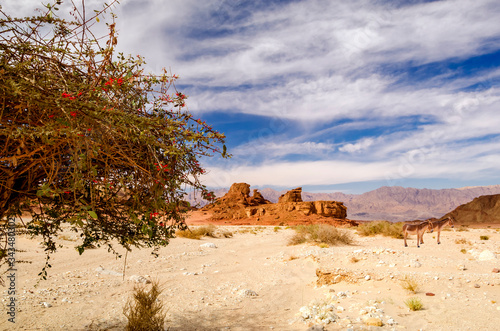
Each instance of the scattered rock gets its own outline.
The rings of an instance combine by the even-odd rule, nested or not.
[[[205,248],[217,248],[217,246],[213,243],[209,243],[211,242],[200,245],[200,247]]]
[[[371,276],[370,275],[366,275],[365,277],[365,281],[366,279],[367,281],[371,279]]]
[[[494,273],[500,273],[500,269],[496,268],[495,268],[491,271]]]
[[[411,266],[415,268],[419,268],[423,265],[417,260],[416,260],[412,262]]]
[[[435,296],[435,294],[430,292],[428,292],[427,291],[426,296]]]
[[[496,258],[496,254],[489,250],[485,250],[479,254],[478,260],[481,261],[486,261],[495,260]]]
[[[461,271],[467,270],[466,269],[465,265],[461,264],[457,266],[457,269]]]
[[[45,302],[41,302],[42,307],[47,308],[49,308],[53,306],[49,303]]]
[[[241,295],[239,296],[248,297],[254,297],[259,295],[254,291],[249,289],[245,289],[247,290],[241,290],[239,294]]]
[[[480,288],[480,285],[478,284],[474,284],[475,289],[476,288]]]
[[[324,331],[324,326],[322,325],[314,325],[307,329],[307,331]]]
[[[102,274],[114,276],[123,276],[123,274],[122,273],[111,270],[104,269],[102,266],[99,267],[94,270],[100,274]]]
[[[383,323],[381,319],[376,317],[369,317],[363,320],[366,325],[373,326],[383,326]]]
[[[131,276],[130,276],[129,280],[138,283],[148,284],[152,282],[148,279],[142,276],[138,275],[133,275]]]

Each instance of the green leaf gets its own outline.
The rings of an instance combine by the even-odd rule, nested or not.
[[[96,213],[93,211],[92,210],[88,211],[89,214],[92,218],[97,219],[98,217]]]

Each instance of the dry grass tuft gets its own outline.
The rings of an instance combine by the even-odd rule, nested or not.
[[[481,235],[480,238],[480,240],[489,240],[489,236],[485,235]]]
[[[405,275],[401,281],[400,283],[401,283],[402,288],[414,294],[416,294],[418,291],[420,286],[419,285],[417,281],[414,277],[407,275]]]
[[[288,243],[290,245],[296,245],[308,242],[319,244],[333,245],[344,244],[353,244],[353,239],[350,232],[342,230],[340,230],[333,226],[325,224],[314,224],[312,225],[300,225],[295,227],[296,234],[292,237],[290,239]]]
[[[143,331],[147,330],[156,331],[163,331],[166,317],[166,312],[162,302],[158,298],[163,290],[157,281],[153,281],[151,288],[148,292],[145,286],[137,287],[134,288],[133,299],[129,300],[124,307],[123,312],[128,321],[126,328],[127,331]]]
[[[205,236],[211,237],[215,238],[217,236],[215,235],[217,228],[212,224],[208,225],[185,230],[180,230],[176,231],[176,236],[190,239],[194,239],[198,240]]]
[[[411,297],[413,298],[410,298],[404,302],[405,304],[410,310],[415,311],[421,310],[423,308],[423,304],[420,298],[416,297]]]
[[[357,231],[360,236],[372,236],[380,234],[385,236],[392,237],[398,239],[402,239],[403,235],[402,231],[403,223],[391,223],[387,221],[375,221],[371,222],[365,223],[358,226]]]
[[[471,243],[467,240],[464,238],[459,238],[461,239],[456,239],[455,242],[457,244],[462,244],[471,245]]]
[[[352,258],[351,256],[350,262],[352,263],[356,263],[360,261],[358,258],[353,256]]]

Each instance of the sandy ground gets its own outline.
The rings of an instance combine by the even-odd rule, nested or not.
[[[441,235],[441,246],[436,243],[435,234],[426,234],[421,248],[417,248],[414,235],[409,241],[409,247],[405,248],[402,240],[383,237],[359,237],[354,229],[344,229],[351,232],[355,241],[354,245],[322,248],[307,244],[288,246],[288,240],[296,232],[291,228],[268,226],[219,226],[219,230],[229,231],[234,235],[230,238],[204,238],[200,241],[175,237],[156,259],[148,249],[134,250],[128,254],[126,271],[123,277],[124,260],[116,258],[104,248],[92,249],[79,256],[75,249],[75,235],[70,233],[61,237],[62,248],[53,256],[48,280],[38,282],[38,275],[45,261],[39,240],[18,236],[16,244],[18,248],[17,259],[32,262],[17,264],[17,312],[15,324],[8,322],[5,305],[9,299],[6,288],[2,288],[2,309],[0,330],[122,330],[127,322],[122,311],[135,286],[146,286],[131,280],[131,275],[159,280],[165,289],[160,298],[168,308],[166,327],[170,330],[305,330],[321,323],[326,330],[497,330],[500,323],[500,273],[491,272],[500,266],[500,232],[495,229],[472,229],[468,231],[444,231]],[[401,278],[412,277],[420,287],[415,295],[402,288]],[[333,274],[336,284],[318,285],[317,269]],[[410,311],[404,302],[412,297],[418,297],[424,305],[421,311]],[[367,325],[382,322],[381,327]],[[479,236],[488,236],[489,240],[481,240]]]

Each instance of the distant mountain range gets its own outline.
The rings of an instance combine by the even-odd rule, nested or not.
[[[463,204],[468,203],[478,196],[500,194],[500,185],[468,187],[456,189],[420,189],[395,186],[390,187],[386,186],[361,194],[345,194],[340,192],[328,193],[316,193],[302,192],[303,201],[330,200],[343,202],[347,209],[347,218],[354,220],[386,220],[394,222],[401,221],[409,221],[419,219],[427,219],[433,217],[439,218]],[[279,191],[269,188],[258,190],[268,201],[277,202],[280,195],[287,191]],[[186,198],[190,203],[203,205],[207,203],[200,199],[199,194],[190,193]],[[220,189],[213,192],[219,197],[227,193],[228,189]]]

